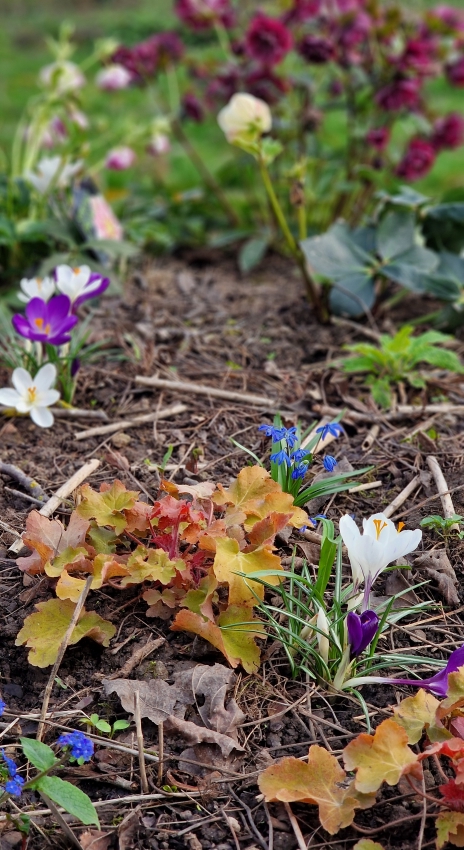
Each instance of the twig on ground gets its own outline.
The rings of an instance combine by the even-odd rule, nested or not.
[[[229,791],[231,795],[239,805],[239,806],[245,810],[247,820],[250,827],[255,837],[263,849],[264,850],[268,850],[268,844],[263,837],[257,828],[253,818],[251,809],[247,805],[235,792],[229,784]]]
[[[45,720],[52,691],[55,679],[66,650],[68,644],[83,608],[94,577],[89,575],[81,592],[74,611],[73,616],[59,648],[57,657],[52,669],[45,691],[37,734],[37,740],[41,740],[45,725]]]
[[[20,545],[17,551],[19,551],[23,545],[21,536],[12,526],[5,522],[0,520],[0,528],[9,533],[13,535],[18,539],[10,548],[9,546],[9,551],[13,550],[16,551],[14,548],[18,541]]]
[[[138,752],[141,788],[143,794],[149,794],[149,787],[147,777],[144,750],[144,743],[141,719],[140,702],[140,692],[137,688],[134,693],[134,718],[136,726],[136,732]]]
[[[460,404],[442,403],[444,404],[430,404],[422,407],[411,405],[398,405],[394,411],[388,412],[379,412],[379,414],[360,413],[351,409],[340,409],[318,404],[313,406],[313,410],[321,415],[325,415],[333,417],[343,414],[343,421],[351,420],[354,422],[373,423],[377,423],[380,418],[387,421],[393,421],[433,414],[458,413],[464,416],[464,405]]]
[[[76,408],[52,408],[53,415],[57,418],[70,419],[91,419],[108,421],[108,415],[104,410],[96,409],[87,410]]]
[[[349,494],[376,489],[383,486],[383,482],[379,480],[373,482],[369,482],[364,484],[357,485],[351,488],[349,488],[348,492]]]
[[[293,813],[289,804],[285,802],[283,804],[296,838],[298,844],[299,850],[307,850],[307,845],[298,823]]]
[[[101,462],[98,458],[93,458],[85,464],[71,476],[42,507],[39,512],[43,516],[49,517],[73,491],[100,466]],[[22,538],[18,535],[19,539],[9,547],[9,551],[13,551],[17,555],[23,547]]]
[[[420,476],[416,475],[408,484],[383,511],[384,515],[388,518],[392,516],[395,512],[409,497],[412,493],[420,484]]]
[[[379,433],[380,429],[379,424],[375,424],[371,426],[371,427],[363,442],[361,447],[364,452],[368,452],[374,443]]]
[[[233,821],[239,826],[238,821],[228,816],[224,810],[222,810],[222,816],[224,820],[232,835],[236,849],[237,850],[241,850],[239,842],[237,836]]]
[[[149,655],[158,648],[165,642],[165,637],[148,640],[142,647],[137,647],[129,658],[119,670],[109,676],[105,674],[101,677],[107,679],[128,678],[134,669]]]
[[[19,468],[12,464],[5,463],[0,461],[0,473],[6,475],[15,480],[33,497],[43,504],[47,501],[48,496],[36,480],[26,474]]]
[[[440,497],[443,509],[445,519],[449,519],[456,514],[452,498],[451,497],[448,486],[436,456],[428,456],[426,460],[433,477],[436,484],[438,493]],[[451,526],[451,530],[455,531],[459,531],[459,523],[455,523]]]
[[[61,814],[58,808],[50,798],[46,794],[39,790],[39,793],[45,803],[49,808],[53,816],[73,846],[77,848],[77,850],[85,850],[73,831],[69,826]]]
[[[220,388],[203,385],[191,382],[172,381],[155,377],[136,376],[135,382],[140,385],[158,388],[166,389],[172,392],[189,393],[196,395],[201,395],[233,401],[244,404],[248,404],[260,407],[277,407],[277,401],[267,397],[234,391],[230,391]]]
[[[166,419],[184,412],[188,409],[186,405],[179,403],[161,410],[138,416],[131,419],[120,420],[102,426],[98,426],[76,433],[73,438],[78,441],[101,435],[114,433],[123,429],[137,427],[142,424],[156,421],[160,419]]]
[[[43,501],[13,488],[11,488],[5,485],[3,489],[7,492],[23,500],[38,506],[41,506],[45,503]]]
[[[164,726],[162,720],[158,725],[158,784],[160,788],[163,780],[164,760]]]

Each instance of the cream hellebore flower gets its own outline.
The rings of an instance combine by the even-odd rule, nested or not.
[[[63,95],[81,88],[85,85],[86,79],[80,68],[74,63],[68,60],[61,60],[52,63],[42,68],[39,75],[40,82],[47,87],[53,88],[58,95]]]
[[[36,277],[31,279],[23,278],[20,282],[20,287],[22,292],[18,293],[18,298],[23,302],[28,302],[33,298],[40,298],[44,301],[48,301],[55,291],[55,284],[53,279],[49,277],[41,278]]]
[[[391,563],[415,550],[421,541],[422,531],[418,529],[402,531],[403,522],[396,528],[393,522],[382,513],[377,513],[368,518],[363,520],[363,535],[349,514],[342,516],[339,523],[340,534],[347,549],[352,571],[355,593],[361,582],[365,582],[365,602],[368,602],[369,594],[373,583],[380,573]]]
[[[4,388],[0,389],[0,404],[10,407],[14,407],[20,413],[29,413],[34,423],[40,427],[46,428],[53,426],[54,418],[48,407],[56,403],[60,397],[60,393],[56,390],[51,388],[57,377],[56,367],[50,363],[46,363],[37,373],[34,379],[24,368],[16,368],[12,374],[12,383],[16,389]]]
[[[217,118],[219,126],[225,134],[228,141],[233,144],[237,139],[253,140],[257,136],[270,131],[272,124],[272,117],[268,104],[248,93],[235,93],[228,104],[220,111]]]
[[[75,163],[64,164],[61,157],[58,155],[51,157],[43,157],[33,171],[29,170],[24,173],[24,178],[41,194],[46,194],[53,184],[60,188],[66,187],[70,182],[73,176],[81,169],[82,164],[81,160]]]

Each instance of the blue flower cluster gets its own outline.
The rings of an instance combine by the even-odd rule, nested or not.
[[[82,758],[85,761],[89,761],[94,753],[94,743],[85,734],[79,731],[73,731],[73,732],[62,735],[58,738],[57,743],[59,747],[70,747],[70,753],[73,758],[78,759]]]
[[[7,768],[9,779],[5,782],[4,791],[15,797],[20,797],[25,780],[18,773],[18,768],[14,761],[5,754],[4,750],[0,750],[0,755]]]
[[[299,447],[290,453],[298,441],[297,427],[288,428],[283,427],[279,428],[272,425],[263,424],[257,429],[272,439],[273,444],[281,444],[279,450],[274,452],[270,456],[270,461],[278,465],[284,465],[291,470],[291,476],[293,480],[303,479],[308,469],[309,463],[312,458],[311,452]],[[337,438],[342,432],[342,427],[336,422],[331,422],[315,430],[320,436],[323,441],[329,435]],[[332,455],[326,455],[323,459],[323,465],[326,471],[332,472],[338,463]],[[282,448],[282,440],[287,444]]]
[[[2,716],[4,712],[6,707],[6,703],[1,699],[0,700],[0,717]]]

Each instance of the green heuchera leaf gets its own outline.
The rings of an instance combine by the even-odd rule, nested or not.
[[[82,790],[57,776],[44,776],[33,785],[34,789],[44,794],[67,812],[77,818],[85,825],[94,825],[99,826],[99,821],[97,811],[89,798]]]
[[[23,752],[28,761],[41,772],[50,768],[58,761],[50,747],[40,741],[25,737],[21,737],[20,740]]]

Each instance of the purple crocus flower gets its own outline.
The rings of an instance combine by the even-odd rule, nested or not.
[[[379,624],[379,619],[376,613],[371,610],[366,610],[360,615],[352,611],[348,612],[347,621],[348,638],[351,648],[350,657],[354,658],[360,655],[372,641],[377,631]]]
[[[382,680],[392,684],[408,685],[423,688],[429,691],[438,698],[446,698],[448,687],[448,675],[455,672],[464,665],[464,643],[461,647],[452,652],[445,667],[433,676],[426,679],[398,679],[394,678]]]
[[[71,303],[69,298],[65,295],[57,295],[46,302],[39,298],[32,298],[28,303],[25,309],[26,316],[15,314],[12,319],[13,326],[19,334],[29,340],[57,345],[61,345],[70,342],[69,331],[74,327],[78,320],[76,316],[70,315]]]

